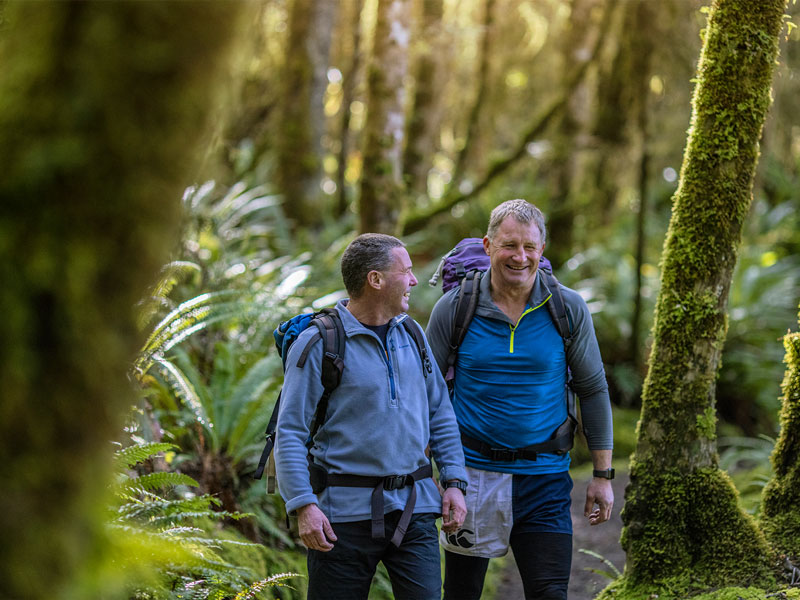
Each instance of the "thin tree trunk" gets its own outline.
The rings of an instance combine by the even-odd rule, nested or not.
[[[414,98],[409,120],[406,146],[403,163],[407,188],[420,196],[427,195],[427,177],[432,164],[433,155],[437,146],[436,139],[439,132],[439,124],[441,108],[440,98],[444,77],[443,60],[442,56],[447,49],[442,39],[445,33],[442,25],[443,7],[443,0],[422,0],[423,9],[422,22],[415,45],[418,50],[414,72]]]
[[[484,107],[485,100],[488,90],[488,84],[493,33],[495,0],[485,0],[484,19],[482,25],[482,36],[479,54],[479,64],[477,80],[477,92],[470,111],[467,122],[467,128],[464,138],[464,143],[456,158],[452,179],[453,184],[462,180],[471,153],[472,143],[477,134],[479,128],[481,111]]]
[[[342,91],[342,111],[340,141],[340,146],[338,156],[337,181],[337,188],[338,198],[336,212],[336,216],[340,217],[346,213],[349,205],[346,176],[350,151],[350,128],[351,114],[350,107],[354,99],[356,85],[361,59],[361,36],[360,21],[363,4],[362,0],[354,0],[351,16],[350,27],[352,34],[352,51],[349,69],[343,74]]]
[[[585,77],[572,90],[558,121],[553,127],[552,148],[546,171],[549,187],[551,191],[548,209],[548,230],[554,234],[547,250],[548,256],[555,266],[563,265],[573,254],[573,242],[575,227],[576,206],[575,197],[572,192],[578,169],[581,139],[585,137],[585,115],[590,113],[591,99]],[[592,24],[592,13],[600,7],[607,16],[614,7],[608,3],[604,7],[596,0],[571,0],[568,28],[558,43],[558,49],[564,66],[570,65],[580,56],[591,51],[592,41],[600,34]]]
[[[136,399],[126,373],[143,340],[136,326],[134,305],[146,292],[177,241],[181,209],[180,197],[201,152],[212,100],[243,5],[238,3],[180,2],[22,2],[5,4],[5,27],[0,38],[0,154],[3,166],[0,188],[0,362],[2,398],[0,477],[3,487],[0,502],[0,597],[36,599],[110,597],[111,591],[92,588],[98,573],[111,567],[103,546],[105,509],[112,468],[112,440],[120,438],[123,418]]]
[[[407,74],[410,33],[411,0],[379,0],[372,56],[368,79],[368,100],[363,168],[359,200],[360,232],[396,233],[398,218],[402,208],[403,196],[402,168],[401,161],[405,127],[405,101],[406,93],[404,80]]]
[[[655,49],[655,33],[658,29],[649,25],[658,20],[660,4],[655,4],[644,1],[639,1],[634,17],[634,23],[631,44],[633,80],[631,86],[636,102],[632,103],[635,108],[634,115],[639,158],[637,185],[639,201],[636,213],[635,256],[635,280],[634,299],[631,318],[631,334],[629,348],[629,359],[638,374],[642,361],[642,353],[640,349],[642,300],[642,267],[645,262],[645,225],[647,216],[650,149],[648,131],[649,103],[648,103],[652,56]]]
[[[711,6],[694,98],[692,124],[662,259],[662,283],[656,309],[653,347],[643,393],[643,406],[623,518],[625,526],[621,540],[627,555],[625,576],[611,587],[632,595],[658,593],[661,598],[683,597],[689,590],[729,585],[767,585],[771,579],[769,554],[764,536],[738,505],[736,492],[728,476],[718,469],[714,385],[726,329],[726,310],[730,283],[751,198],[753,180],[758,157],[758,142],[769,105],[771,80],[778,49],[778,35],[783,22],[784,1],[715,0]]]

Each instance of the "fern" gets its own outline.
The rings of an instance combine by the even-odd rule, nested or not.
[[[212,509],[220,502],[208,496],[169,498],[153,490],[172,490],[177,486],[196,485],[195,481],[181,473],[159,472],[133,477],[120,472],[120,479],[114,490],[121,503],[111,508],[107,527],[114,551],[115,560],[129,576],[127,586],[132,596],[174,600],[192,598],[226,598],[268,585],[270,578],[249,566],[232,562],[226,557],[230,549],[251,554],[250,564],[266,566],[266,561],[257,559],[266,551],[261,545],[243,540],[228,531],[208,524],[230,518],[237,519],[248,515]],[[119,469],[130,468],[160,452],[172,449],[172,444],[144,444],[120,450],[115,457]],[[278,585],[293,574],[281,574],[274,579]]]
[[[159,453],[176,450],[178,446],[168,443],[146,443],[139,445],[134,445],[121,449],[115,454],[115,458],[118,469],[121,467],[126,467],[131,468],[138,464]]]
[[[130,494],[138,492],[151,491],[156,490],[170,486],[185,486],[198,487],[197,481],[187,475],[181,473],[167,472],[155,472],[130,479],[124,482],[120,487],[122,492]]]

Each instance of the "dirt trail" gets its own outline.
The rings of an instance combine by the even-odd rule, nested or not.
[[[628,481],[627,475],[618,473],[618,477],[612,482],[615,498],[615,503],[610,521],[591,528],[583,515],[587,480],[575,480],[572,496],[573,547],[573,558],[568,596],[570,600],[592,600],[610,581],[607,577],[594,573],[588,569],[607,571],[612,570],[601,560],[578,550],[585,549],[595,553],[610,561],[618,570],[623,571],[625,555],[619,543],[619,538],[622,525],[620,512],[624,499],[624,491]],[[495,600],[525,600],[521,580],[512,556],[510,557],[501,583],[495,596]]]

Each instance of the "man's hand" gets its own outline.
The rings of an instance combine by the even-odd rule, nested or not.
[[[451,533],[457,530],[463,525],[467,512],[464,495],[458,488],[451,487],[444,490],[442,506],[442,529],[447,533]]]
[[[587,488],[586,499],[584,510],[584,516],[588,518],[590,525],[594,526],[609,520],[614,501],[614,495],[610,480],[594,477],[590,482]]]
[[[331,542],[338,540],[329,521],[325,515],[316,504],[311,503],[302,507],[297,510],[299,534],[303,543],[310,549],[326,552],[330,551],[334,547]]]

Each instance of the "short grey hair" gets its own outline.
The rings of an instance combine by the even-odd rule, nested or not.
[[[369,271],[387,271],[393,264],[392,248],[406,247],[402,241],[390,235],[375,233],[366,233],[358,236],[348,245],[343,254],[341,261],[341,269],[343,281],[346,289],[351,298],[358,298],[363,291]]]
[[[537,207],[523,199],[514,199],[503,202],[492,210],[489,221],[487,236],[490,241],[493,240],[501,224],[507,217],[511,216],[518,222],[524,224],[535,223],[539,229],[541,237],[541,243],[545,245],[546,239],[546,231],[544,214]]]

